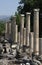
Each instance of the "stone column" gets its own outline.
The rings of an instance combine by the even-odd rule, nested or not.
[[[9,22],[9,34],[11,34],[11,22]]]
[[[14,32],[16,29],[16,16],[12,17],[14,18],[11,22],[11,37],[14,44],[15,37],[14,36],[15,32]]]
[[[20,49],[20,32],[18,32],[18,49]]]
[[[9,22],[6,22],[5,25],[5,39],[8,39],[9,31]]]
[[[39,9],[34,9],[34,51],[37,56],[39,53]]]
[[[20,47],[20,32],[18,32],[18,43]]]
[[[18,25],[16,25],[16,27],[14,31],[14,43],[17,43],[18,41]]]
[[[9,27],[8,25],[9,29],[9,35],[8,36],[10,40],[11,36],[11,22],[9,20]]]
[[[30,27],[30,14],[32,13],[26,13],[26,43],[28,47],[29,45],[29,39]]]
[[[39,54],[42,55],[42,38],[39,38]]]
[[[32,32],[31,31],[29,35],[30,43],[30,51],[31,53],[34,52],[34,33]]]
[[[25,15],[21,14],[20,19],[20,45],[23,46],[23,34],[24,22],[24,16]]]
[[[26,28],[24,28],[23,31],[23,42],[24,44],[22,45],[26,45]]]

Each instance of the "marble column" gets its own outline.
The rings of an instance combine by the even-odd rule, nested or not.
[[[18,32],[18,49],[20,49],[20,32]]]
[[[26,28],[24,28],[23,31],[23,45],[26,45]]]
[[[20,47],[20,32],[18,32],[18,43]]]
[[[11,34],[11,22],[9,22],[9,34]]]
[[[36,55],[39,55],[39,9],[34,9],[34,51]]]
[[[42,38],[39,38],[39,54],[42,55]]]
[[[11,37],[14,44],[15,39],[15,35],[14,37],[15,33],[14,31],[16,31],[16,16],[14,16],[12,21],[11,22]]]
[[[9,21],[9,27],[8,25],[9,29],[9,33],[8,38],[11,39],[11,21]]]
[[[6,22],[5,25],[5,39],[8,39],[9,33],[9,22]]]
[[[20,16],[20,45],[23,46],[23,34],[24,22],[24,15],[22,13]]]
[[[16,27],[14,31],[14,43],[17,43],[18,41],[18,25],[16,25]]]
[[[34,32],[30,32],[29,36],[30,42],[29,40],[30,44],[30,51],[31,53],[34,52]]]
[[[26,15],[26,43],[28,47],[29,45],[29,39],[30,27],[30,14],[32,14],[27,12]]]

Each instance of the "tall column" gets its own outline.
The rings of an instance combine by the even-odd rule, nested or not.
[[[9,26],[8,24],[9,29],[7,30],[9,30],[8,34],[9,32],[8,38],[11,39],[11,22],[9,20]]]
[[[9,22],[9,34],[11,34],[11,22]]]
[[[30,14],[32,13],[26,13],[26,43],[28,47],[29,45],[29,39],[30,27]]]
[[[26,45],[26,28],[24,28],[23,31],[23,42],[24,44],[22,45]]]
[[[39,54],[42,55],[42,38],[39,38]]]
[[[18,43],[20,47],[20,32],[18,32]]]
[[[14,36],[15,32],[14,32],[16,29],[16,16],[12,17],[14,18],[11,23],[11,37],[14,44],[15,37],[14,39]]]
[[[36,55],[39,55],[39,9],[34,9],[34,51]]]
[[[20,49],[20,32],[18,32],[18,49]]]
[[[20,43],[22,47],[23,45],[23,34],[24,22],[24,16],[25,15],[21,14],[20,19]]]
[[[5,39],[8,39],[9,31],[9,22],[6,22],[5,25]]]
[[[16,25],[16,27],[14,31],[14,43],[17,43],[18,41],[18,25]]]
[[[30,51],[31,53],[34,52],[34,33],[32,32],[31,31],[29,35],[30,41]]]

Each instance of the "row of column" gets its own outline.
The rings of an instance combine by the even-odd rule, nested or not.
[[[26,28],[24,28],[24,14],[21,14],[20,19],[20,32],[18,32],[18,25],[16,25],[16,17],[14,15],[14,18],[12,22],[11,23],[11,36],[14,43],[17,43],[21,46],[25,45],[29,46],[31,51],[35,53],[37,55],[39,55],[39,49],[40,51],[39,46],[39,9],[34,9],[34,20],[33,24],[34,22],[33,32],[30,32],[30,15],[32,14],[27,12],[26,15]],[[6,29],[8,29],[10,28],[7,28],[7,24],[6,27]],[[7,34],[7,31],[6,32]]]

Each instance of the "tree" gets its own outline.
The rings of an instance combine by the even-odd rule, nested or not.
[[[42,26],[42,0],[20,0],[19,5],[17,9],[20,14],[21,14],[21,13],[26,15],[26,12],[31,12],[31,31],[33,31],[33,9],[38,8],[40,9],[40,15],[41,13],[40,18],[40,37],[42,37],[42,28],[41,30]]]
[[[40,11],[42,11],[42,0],[20,0],[19,4],[18,9],[17,9],[19,13],[24,13],[30,11],[31,11],[35,8],[40,8]]]
[[[18,26],[18,32],[20,29],[20,14],[17,12],[15,12],[16,19],[16,23]],[[10,18],[11,22],[13,21],[14,17],[15,16],[11,16]]]
[[[18,32],[20,29],[20,14],[17,12],[15,12],[16,19],[16,23],[18,26]]]
[[[1,36],[4,30],[5,30],[5,26],[3,22],[0,22],[0,34]]]

